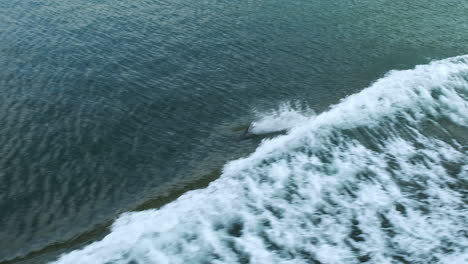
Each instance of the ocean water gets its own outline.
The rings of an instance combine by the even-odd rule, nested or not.
[[[155,0],[91,1],[11,0],[0,3],[0,263],[389,263],[468,263],[467,187],[468,101],[468,2],[464,1],[394,1],[378,0],[332,1],[215,1]]]
[[[112,226],[112,232],[100,241],[62,256],[56,263],[362,263],[468,263],[468,220],[467,207],[468,167],[467,147],[468,139],[468,55],[419,66],[412,70],[392,72],[361,92],[348,97],[329,110],[306,120],[301,119],[286,135],[264,141],[250,157],[230,162],[224,168],[221,178],[211,183],[208,188],[189,192],[161,209],[122,214]]]

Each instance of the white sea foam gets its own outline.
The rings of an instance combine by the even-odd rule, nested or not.
[[[271,110],[267,112],[256,112],[257,120],[252,123],[249,129],[249,133],[259,135],[290,130],[292,128],[297,126],[302,123],[309,121],[315,116],[315,112],[311,109],[299,103],[293,103],[287,102],[281,104],[278,109]]]
[[[62,256],[56,263],[298,263],[451,263],[468,263],[468,220],[466,194],[468,175],[466,140],[468,121],[468,55],[419,66],[412,70],[391,72],[358,94],[350,96],[326,112],[300,121],[287,135],[264,141],[250,157],[227,163],[221,177],[205,189],[188,192],[177,200],[158,210],[151,210],[123,214],[112,226],[112,232],[102,240]]]

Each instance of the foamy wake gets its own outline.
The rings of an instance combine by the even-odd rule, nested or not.
[[[291,130],[287,135],[264,141],[251,156],[227,164],[221,177],[205,189],[188,192],[177,200],[160,209],[124,214],[113,224],[111,233],[102,240],[62,256],[56,263],[324,263],[425,263],[468,263],[468,216],[467,207],[468,165],[466,152],[468,139],[468,55],[434,62],[405,71],[393,71],[360,93],[350,96],[329,110],[307,120]]]

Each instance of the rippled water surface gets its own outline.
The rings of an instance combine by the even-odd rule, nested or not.
[[[450,58],[468,53],[468,5],[467,1],[319,1],[212,1],[160,0],[87,1],[9,0],[0,2],[0,263],[44,263],[108,235],[104,240],[59,258],[60,263],[188,263],[285,263],[466,263],[467,259],[467,218],[467,57]],[[139,208],[155,207],[153,201],[198,186],[194,181],[215,179],[226,162],[244,157],[255,150],[260,138],[242,139],[242,129],[255,119],[254,130],[267,133],[290,128],[289,134],[264,143],[248,158],[229,163],[222,174],[208,189],[192,192],[160,210],[118,215]]]

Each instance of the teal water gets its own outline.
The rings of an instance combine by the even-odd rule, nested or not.
[[[464,1],[292,1],[148,1],[12,1],[0,2],[0,119],[2,123],[0,132],[0,262],[38,263],[56,260],[60,254],[81,245],[67,242],[115,221],[119,214],[175,189],[185,189],[192,182],[233,160],[252,152],[258,143],[256,139],[241,140],[241,132],[232,131],[287,102],[295,102],[321,113],[348,95],[357,94],[391,70],[410,69],[431,61],[467,54],[468,4]],[[435,137],[446,141],[451,137],[461,145],[451,147],[466,158],[465,123],[439,120],[456,132],[433,132]],[[464,159],[446,159],[456,168],[448,175],[462,175]],[[86,236],[80,241],[87,244],[100,236]],[[443,148],[429,139],[427,149]],[[351,138],[367,137],[359,132],[351,132]],[[466,227],[457,229],[462,237],[466,237]],[[433,111],[451,112],[450,108],[441,107]],[[466,211],[466,202],[457,206]],[[465,76],[462,69],[454,75]],[[457,190],[463,198],[467,194]]]

